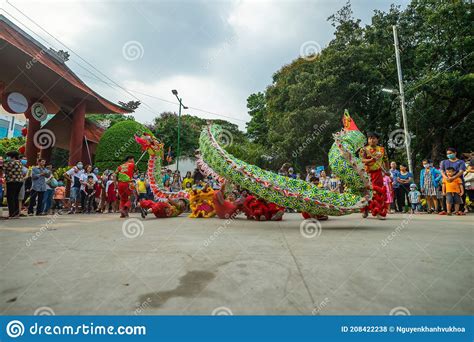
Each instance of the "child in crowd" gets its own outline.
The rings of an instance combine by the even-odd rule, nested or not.
[[[470,160],[469,164],[464,174],[465,188],[465,190],[470,201],[470,206],[469,210],[473,212],[474,202],[474,159]]]
[[[339,193],[340,191],[341,193],[341,182],[339,178],[336,175],[332,174],[329,180],[328,181],[328,187],[330,191]]]
[[[64,206],[64,202],[66,191],[66,189],[63,182],[59,181],[57,186],[54,190],[53,201],[54,201],[52,209],[54,214],[56,209],[61,210]]]
[[[147,182],[144,174],[141,174],[139,178],[136,182],[136,188],[138,195],[138,201],[146,199],[147,195]]]
[[[454,203],[455,211],[456,215],[461,215],[465,214],[460,211],[460,204],[462,204],[462,197],[464,193],[464,190],[461,178],[459,177],[450,181],[445,178],[443,181],[443,188],[442,186],[443,195],[446,196],[447,211],[447,215],[452,215],[452,207]],[[453,167],[448,167],[446,170],[446,174],[448,177],[452,177],[457,173]]]
[[[394,199],[392,185],[392,180],[390,176],[386,174],[385,174],[383,178],[383,183],[386,190],[386,202],[391,209],[392,205]],[[393,214],[393,210],[392,208],[392,212]]]
[[[89,175],[82,191],[84,192],[85,200],[85,207],[83,211],[83,213],[85,213],[90,214],[92,210],[93,204],[95,200],[95,183],[93,175]]]
[[[96,212],[100,212],[100,206],[103,189],[102,184],[102,180],[100,177],[97,182],[95,184],[95,191],[94,206],[93,204],[94,209]]]
[[[408,194],[411,205],[411,213],[413,214],[416,212],[418,212],[418,209],[420,205],[421,198],[421,194],[417,189],[417,188],[416,184],[411,184],[410,186],[410,190],[409,194]]]
[[[115,214],[117,211],[117,199],[118,201],[116,183],[116,178],[115,174],[110,174],[107,182],[105,192],[106,190],[107,198],[107,207],[108,213],[114,212]]]
[[[171,192],[170,178],[166,178],[166,181],[165,179],[163,187],[165,191]]]
[[[186,174],[185,178],[183,180],[182,185],[183,189],[189,189],[188,184],[189,182],[191,185],[191,189],[194,182],[194,180],[191,174],[191,171],[188,171]]]
[[[189,193],[191,190],[192,192],[192,184],[194,183],[190,182],[187,182],[184,189],[186,191]]]

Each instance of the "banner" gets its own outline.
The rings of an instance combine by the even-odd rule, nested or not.
[[[0,321],[1,329],[0,338],[1,342],[10,341],[247,341],[363,341],[444,341],[473,341],[473,317],[467,316],[1,316]]]

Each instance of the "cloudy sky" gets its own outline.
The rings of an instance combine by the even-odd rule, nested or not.
[[[274,72],[303,53],[326,46],[332,37],[334,29],[326,19],[344,5],[347,0],[322,0],[300,1],[296,0],[264,1],[260,0],[210,1],[187,0],[169,1],[154,0],[142,1],[135,0],[39,1],[25,1],[7,0],[2,6],[5,15],[46,46],[70,51],[71,57],[67,65],[92,88],[111,101],[126,101],[140,99],[142,104],[135,114],[137,121],[150,122],[162,111],[178,111],[176,101],[170,89],[177,89],[185,105],[191,107],[184,112],[206,118],[222,118],[238,124],[242,130],[249,118],[246,112],[246,99],[252,93],[264,90],[270,82]],[[354,16],[369,24],[374,9],[387,10],[392,2],[405,6],[409,0],[351,0]]]

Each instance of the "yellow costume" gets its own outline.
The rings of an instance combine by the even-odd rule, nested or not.
[[[195,189],[190,192],[190,202],[191,214],[187,217],[194,218],[209,218],[215,216],[216,214],[213,201],[214,191],[210,188],[205,187],[204,189],[200,190]]]

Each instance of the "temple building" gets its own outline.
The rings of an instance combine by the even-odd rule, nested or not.
[[[87,86],[66,64],[64,54],[44,46],[4,16],[0,14],[0,97],[3,110],[19,118],[15,122],[23,126],[26,120],[28,129],[26,140],[26,154],[29,166],[35,164],[39,155],[47,160],[51,158],[51,151],[53,147],[63,148],[69,151],[69,165],[73,165],[79,161],[91,162],[95,149],[104,129],[85,118],[87,114],[129,114],[131,110],[107,100]],[[13,126],[13,133],[6,132],[11,136],[16,134],[19,127]]]

